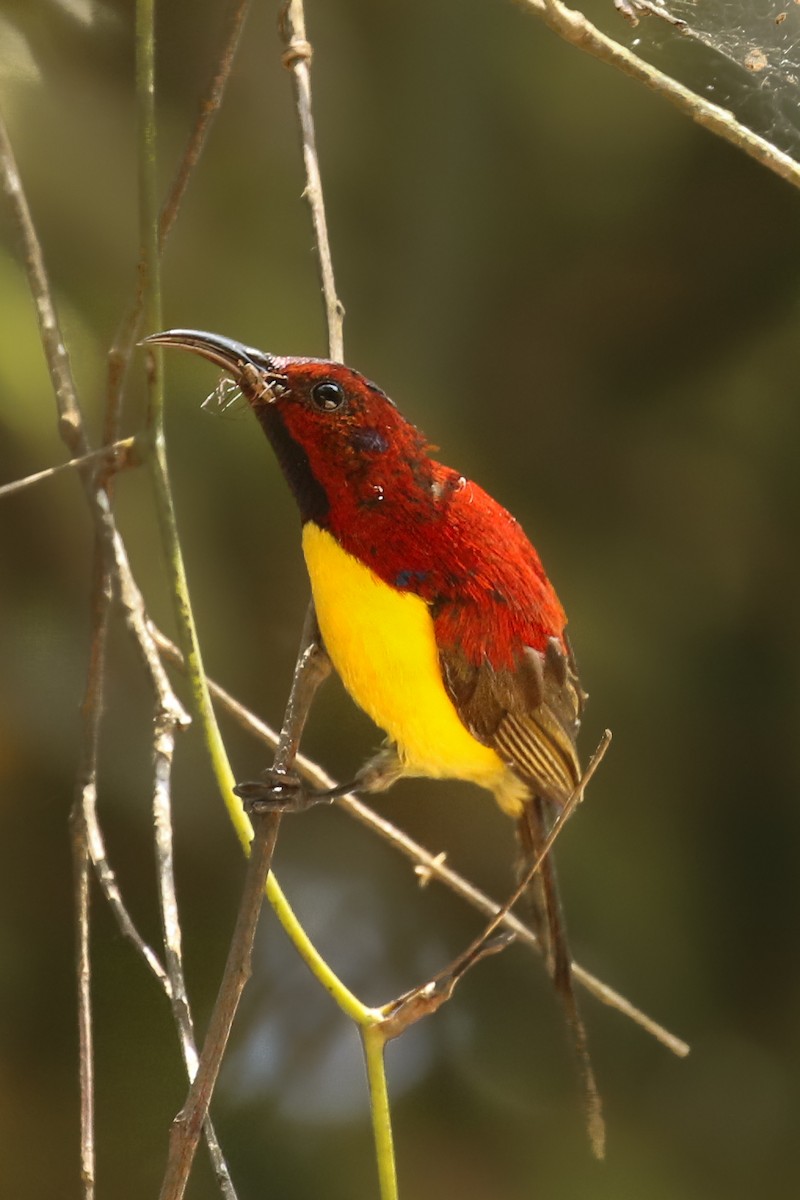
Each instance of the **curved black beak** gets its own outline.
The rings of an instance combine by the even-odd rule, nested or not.
[[[175,329],[153,334],[143,339],[143,344],[175,346],[193,352],[214,363],[232,376],[238,382],[245,367],[250,366],[265,372],[274,372],[277,364],[272,356],[255,348],[248,347],[241,343],[214,333],[196,330]]]

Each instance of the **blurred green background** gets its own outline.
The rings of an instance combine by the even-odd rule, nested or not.
[[[559,843],[560,869],[575,956],[691,1042],[691,1058],[680,1062],[617,1014],[583,998],[609,1126],[608,1163],[590,1161],[559,1013],[538,961],[518,947],[477,967],[447,1007],[389,1051],[401,1191],[405,1200],[559,1198],[790,1197],[798,1194],[798,638],[800,203],[792,188],[675,113],[666,103],[566,45],[509,2],[309,3],[318,134],[349,361],[380,383],[457,466],[499,496],[532,534],[567,607],[583,678],[591,696],[583,742],[587,753],[607,724],[616,737],[586,805]],[[42,1200],[79,1196],[75,1016],[68,832],[89,632],[90,519],[76,479],[63,476],[0,505],[0,1194]],[[55,288],[83,401],[96,431],[101,417],[106,350],[133,287],[137,250],[132,4],[1,0],[2,100]],[[165,324],[214,329],[279,353],[323,354],[325,343],[290,91],[270,5],[254,5],[229,93],[164,260]],[[199,411],[216,378],[205,363],[169,356],[169,451],[186,558],[209,672],[270,721],[280,720],[307,597],[295,511],[256,423]],[[265,915],[256,963],[214,1109],[241,1198],[359,1200],[376,1194],[363,1070],[356,1036]],[[285,821],[276,862],[280,877],[320,948],[366,1001],[383,1001],[427,977],[478,930],[476,915],[437,886],[420,892],[406,863],[335,810]],[[167,1004],[98,902],[94,938],[100,1194],[124,1200],[157,1194],[169,1122],[184,1094]],[[200,1023],[212,1005],[242,882],[242,863],[194,729],[182,737],[176,770],[177,865],[189,980]],[[111,856],[141,929],[158,939],[148,793],[151,704],[131,641],[114,628],[100,803]],[[4,482],[63,459],[46,372],[6,205],[0,207],[0,479]],[[513,831],[484,795],[466,786],[405,782],[379,803],[382,810],[483,887],[503,896],[512,882]],[[213,62],[227,6],[210,0],[173,0],[158,7],[160,152],[165,188]],[[119,520],[153,616],[173,628],[148,479],[130,471],[118,483]],[[376,732],[333,682],[321,696],[305,745],[331,772],[346,777],[377,742]],[[658,56],[703,89],[717,64],[669,40]],[[250,777],[264,765],[263,751],[225,724],[237,776]],[[141,423],[143,391],[138,363],[124,423],[130,433]],[[198,1200],[217,1194],[202,1154],[189,1193]],[[590,10],[630,41],[608,2]]]

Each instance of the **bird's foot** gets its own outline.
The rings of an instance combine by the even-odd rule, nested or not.
[[[293,770],[287,771],[276,768],[268,768],[259,780],[242,782],[234,787],[233,791],[243,802],[246,811],[251,814],[282,813],[298,813],[320,804],[332,802],[340,793],[339,789],[320,790],[308,787]]]

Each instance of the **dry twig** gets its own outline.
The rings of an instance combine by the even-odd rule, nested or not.
[[[203,1045],[198,1067],[183,1108],[174,1120],[170,1135],[168,1160],[159,1200],[182,1200],[195,1154],[201,1128],[206,1116],[243,989],[251,973],[253,943],[280,824],[280,813],[253,813],[254,832],[240,906],[217,998]],[[290,696],[280,737],[276,739],[274,771],[285,775],[291,770],[311,703],[319,685],[328,673],[327,657],[318,654],[319,640],[312,609],[305,624]]]
[[[710,102],[651,65],[598,29],[580,12],[569,8],[558,0],[516,0],[525,8],[536,13],[554,32],[579,49],[608,64],[665,98],[690,119],[739,149],[794,186],[800,188],[800,165],[788,155],[740,123],[730,111]]]
[[[444,853],[433,854],[353,794],[337,799],[336,806],[383,839],[412,863],[416,873],[422,875],[427,883],[434,878],[486,917],[492,919],[501,911],[501,906],[449,866]],[[688,1044],[651,1018],[622,995],[574,961],[571,967],[575,978],[587,992],[637,1025],[680,1058],[686,1056],[690,1049]],[[222,709],[230,714],[242,728],[274,749],[278,734],[213,680],[209,678],[208,685],[212,696]],[[298,754],[295,767],[316,789],[327,790],[336,786],[336,781],[305,755]],[[502,927],[512,933],[519,941],[540,953],[540,948],[535,933],[511,912],[502,917]],[[150,630],[162,653],[180,668],[185,670],[180,649],[153,625]]]

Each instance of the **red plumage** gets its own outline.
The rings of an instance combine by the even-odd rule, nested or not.
[[[406,421],[383,393],[349,368],[327,362],[284,358],[272,360],[288,386],[287,396],[256,411],[268,423],[276,408],[291,439],[304,449],[312,472],[331,505],[325,523],[344,549],[369,566],[388,585],[417,594],[432,606],[438,645],[458,646],[469,662],[477,666],[485,662],[496,668],[513,668],[526,645],[542,651],[552,637],[563,643],[566,617],[537,553],[518,522],[482,488],[428,456],[431,448],[419,430]],[[348,411],[335,419],[293,398],[308,395],[316,382],[335,380],[347,391]]]

